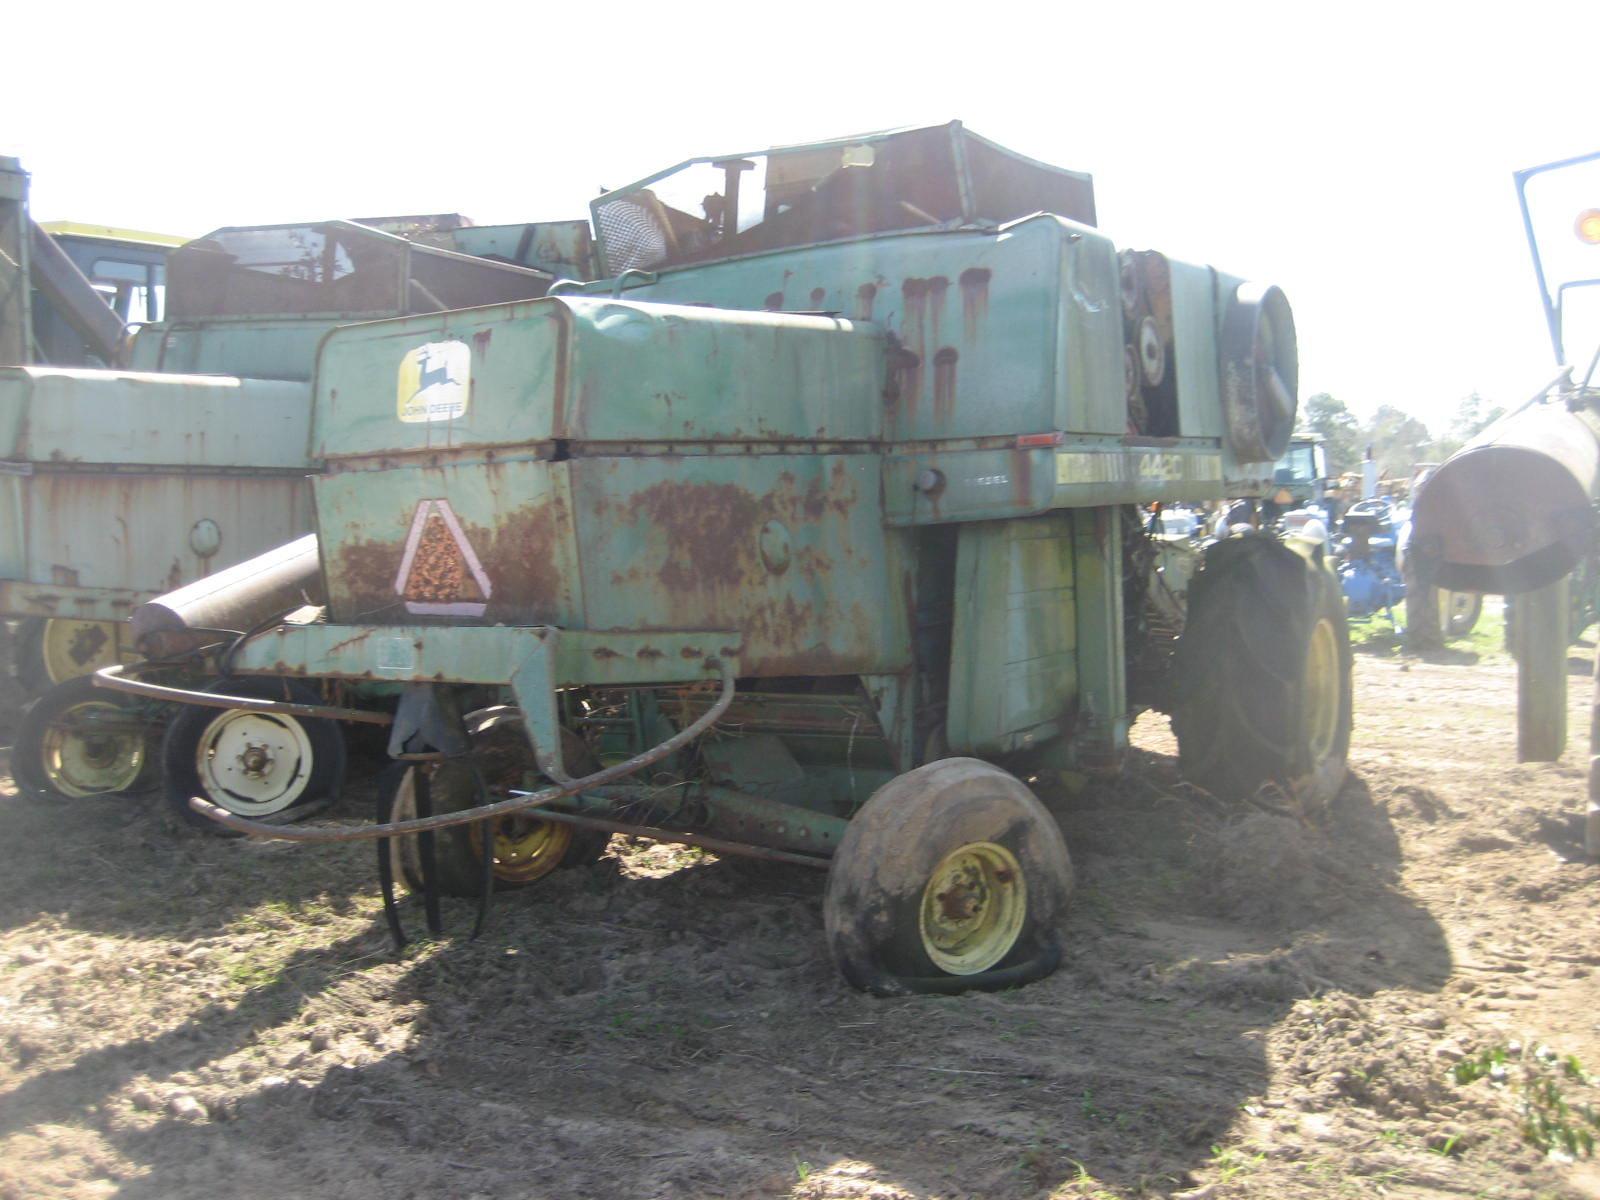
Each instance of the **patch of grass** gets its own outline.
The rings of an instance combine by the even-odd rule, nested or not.
[[[1526,1054],[1515,1043],[1487,1048],[1476,1056],[1459,1061],[1451,1071],[1455,1082],[1464,1086],[1486,1080],[1489,1086],[1513,1088],[1520,1099],[1519,1131],[1525,1141],[1546,1153],[1558,1151],[1573,1157],[1593,1157],[1600,1128],[1600,1111],[1591,1104],[1569,1101],[1564,1087],[1569,1084],[1588,1086],[1594,1082],[1575,1055],[1558,1056],[1551,1048],[1541,1046]]]
[[[1236,1148],[1213,1145],[1211,1149],[1212,1157],[1209,1164],[1218,1172],[1217,1183],[1226,1184],[1237,1175],[1254,1169],[1265,1161],[1265,1154],[1246,1155]]]
[[[1481,660],[1507,657],[1502,603],[1498,597],[1485,597],[1483,610],[1473,629],[1465,636],[1453,638],[1446,635],[1444,642],[1447,651],[1476,655]],[[1395,606],[1393,623],[1383,611],[1363,620],[1352,620],[1349,627],[1352,647],[1372,654],[1392,654],[1404,651],[1405,603]]]

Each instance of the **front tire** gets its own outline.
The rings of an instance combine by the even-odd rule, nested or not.
[[[1060,961],[1059,923],[1073,887],[1073,868],[1059,826],[1030,790],[1007,772],[976,759],[952,758],[930,763],[897,777],[877,790],[850,823],[831,864],[823,912],[829,946],[839,970],[850,985],[882,995],[945,992],[1019,984],[1049,974]]]
[[[1214,544],[1190,587],[1185,627],[1177,648],[1173,726],[1179,745],[1183,777],[1221,798],[1243,798],[1274,782],[1291,794],[1305,813],[1315,811],[1332,802],[1346,778],[1352,721],[1351,654],[1343,598],[1331,572],[1267,536],[1250,535]]]

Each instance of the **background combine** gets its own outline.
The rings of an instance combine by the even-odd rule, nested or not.
[[[170,251],[157,237],[110,236],[92,227],[63,227],[51,238],[27,217],[25,174],[4,159],[2,350],[0,372],[0,617],[9,618],[14,674],[30,704],[14,732],[13,772],[25,792],[52,799],[135,791],[163,783],[180,805],[194,790],[253,815],[296,814],[336,794],[345,759],[337,728],[303,724],[291,716],[219,715],[191,735],[198,743],[171,745],[165,704],[128,703],[91,687],[89,672],[136,656],[123,631],[134,605],[279,545],[310,526],[308,475],[319,468],[309,449],[312,360],[319,338],[344,322],[543,294],[551,273],[420,244],[351,222],[223,229]],[[488,252],[505,230],[475,231]],[[536,253],[553,245],[549,235],[523,248]],[[222,625],[212,639],[239,635]]]

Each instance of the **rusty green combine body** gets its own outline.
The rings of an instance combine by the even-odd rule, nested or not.
[[[597,250],[607,282],[557,284],[544,299],[344,327],[321,343],[311,424],[320,605],[300,611],[234,648],[237,674],[405,684],[390,753],[419,760],[387,805],[398,826],[277,831],[296,838],[396,837],[384,862],[427,891],[485,892],[588,859],[615,829],[827,867],[829,936],[847,978],[882,991],[1016,982],[1051,969],[1071,870],[1058,830],[1025,786],[995,766],[1115,770],[1138,705],[1173,707],[1188,768],[1214,787],[1338,789],[1349,732],[1348,649],[1317,569],[1270,538],[1246,539],[1198,572],[1191,551],[1148,537],[1142,506],[1259,493],[1293,429],[1296,364],[1292,319],[1282,293],[1154,253],[1121,251],[1096,228],[1090,179],[1010,154],[955,124],[683,165],[594,202]],[[1282,686],[1232,712],[1204,690],[1229,686],[1212,654],[1248,659],[1229,631],[1250,601],[1281,626],[1256,657],[1275,664]],[[1195,652],[1176,641],[1184,597],[1211,584],[1206,635]]]

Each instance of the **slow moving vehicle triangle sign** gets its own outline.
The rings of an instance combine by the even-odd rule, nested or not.
[[[482,616],[493,588],[447,499],[423,499],[417,505],[394,586],[408,612],[420,615]]]

